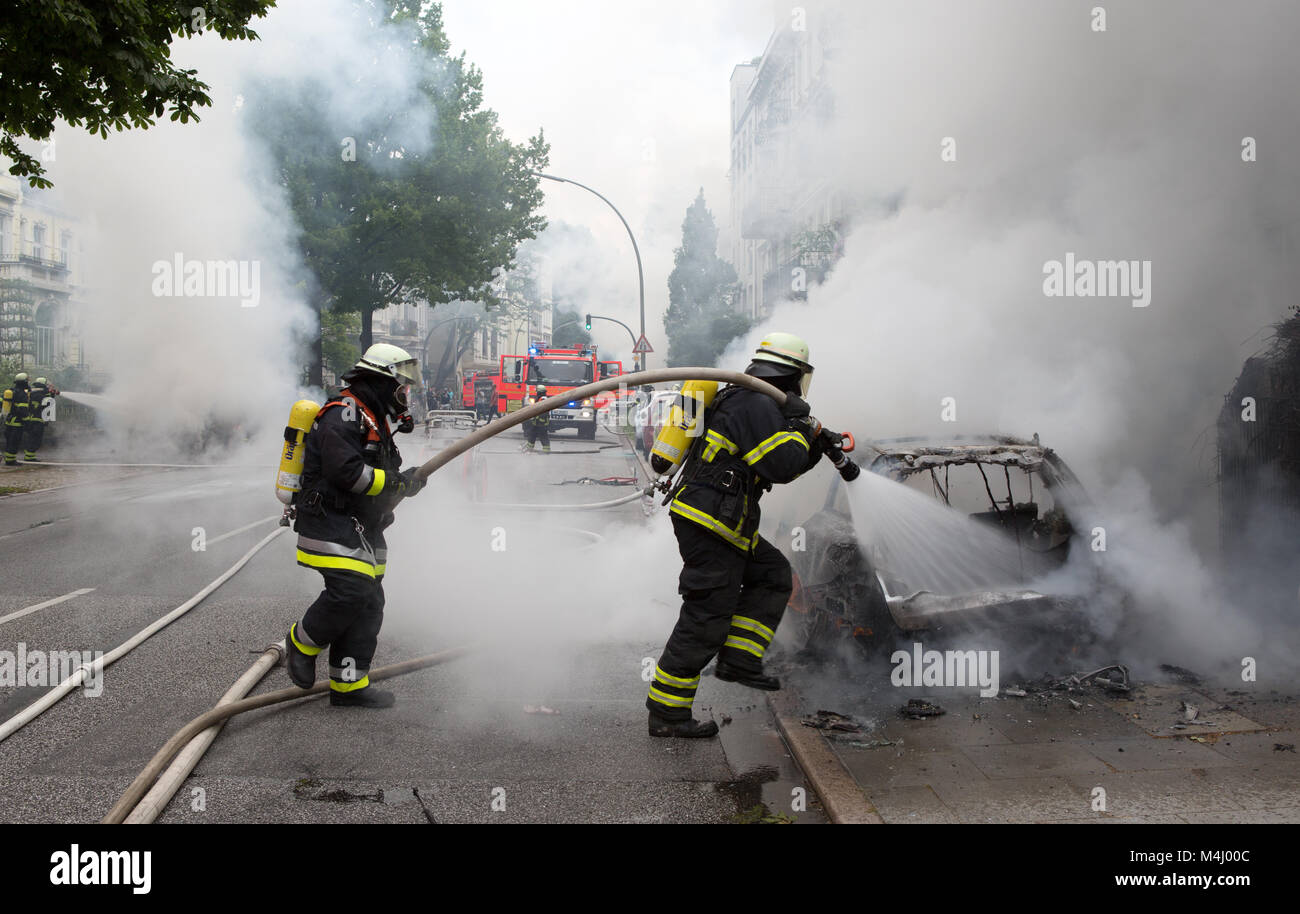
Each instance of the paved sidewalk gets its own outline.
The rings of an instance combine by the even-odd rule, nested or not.
[[[1117,697],[1099,690],[1069,695],[1059,692],[980,698],[974,690],[883,688],[864,695],[852,707],[830,708],[866,725],[860,733],[817,730],[886,823],[963,822],[1300,822],[1300,699],[1275,693],[1199,685],[1135,683],[1132,695]],[[917,720],[903,718],[897,710],[911,698],[926,698],[946,710],[941,716]],[[799,696],[796,703],[805,717],[824,707]],[[1187,722],[1184,702],[1198,709],[1195,720]]]

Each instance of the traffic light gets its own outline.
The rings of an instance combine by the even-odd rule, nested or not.
[[[591,331],[592,327],[592,316],[587,313],[585,321],[585,331]]]

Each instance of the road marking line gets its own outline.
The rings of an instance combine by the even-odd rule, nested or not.
[[[0,618],[0,624],[19,618],[79,596],[92,592],[96,588],[82,588],[59,597],[14,612]]]
[[[259,526],[269,521],[279,519],[282,515],[274,514],[263,518],[246,525],[213,538],[206,540],[206,544],[210,545],[231,537]]]

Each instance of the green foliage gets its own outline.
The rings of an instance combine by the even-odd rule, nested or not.
[[[670,304],[664,316],[664,326],[669,342],[667,361],[668,367],[714,365],[723,350],[733,339],[747,332],[751,323],[748,317],[735,311],[734,304],[738,289],[735,269],[716,254],[718,232],[712,213],[707,209],[702,190],[688,209],[683,223],[682,246],[675,250],[674,267],[668,279]]]
[[[321,316],[322,351],[324,366],[331,379],[341,374],[356,363],[359,359],[362,351],[358,342],[361,322],[358,313],[327,312]]]
[[[499,128],[496,113],[482,106],[482,73],[463,57],[450,58],[439,5],[407,0],[360,0],[379,34],[395,55],[416,49],[424,74],[415,97],[403,111],[376,106],[363,121],[334,122],[329,93],[324,87],[291,83],[264,84],[245,93],[251,133],[266,144],[299,226],[299,243],[305,264],[313,276],[317,309],[361,314],[361,347],[370,345],[372,313],[394,303],[475,301],[496,302],[491,285],[495,275],[511,266],[518,245],[542,229],[540,180],[531,175],[547,164],[548,147],[541,133],[521,144],[510,143]],[[362,69],[355,75],[357,93],[381,96],[386,79],[375,66]],[[429,114],[429,129],[421,136],[412,135],[419,114]]]
[[[9,0],[0,16],[0,154],[14,161],[9,173],[26,177],[32,187],[51,187],[39,160],[19,149],[18,137],[48,140],[57,118],[106,138],[110,129],[147,128],[170,110],[171,121],[199,120],[195,108],[211,105],[207,85],[197,78],[197,71],[177,68],[170,60],[171,41],[210,30],[226,40],[253,40],[258,36],[246,26],[252,18],[264,16],[275,0],[210,0],[202,5],[161,0]]]
[[[32,362],[35,354],[34,287],[25,280],[6,279],[0,281],[0,364],[20,366]],[[16,366],[13,371],[22,370]]]

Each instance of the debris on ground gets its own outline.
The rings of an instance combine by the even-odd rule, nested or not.
[[[863,731],[863,727],[850,716],[827,710],[818,710],[815,714],[801,719],[800,723],[804,726],[812,727],[816,729],[855,733]]]
[[[733,722],[733,718],[725,713],[721,715],[720,722],[720,726],[727,726]]]
[[[1183,684],[1197,686],[1204,684],[1204,680],[1197,674],[1184,668],[1169,664],[1162,664],[1158,667],[1161,671],[1171,676]]]
[[[1071,699],[1067,699],[1072,709],[1077,710],[1082,710],[1082,703],[1074,699],[1070,698]]]
[[[945,710],[936,704],[922,699],[910,699],[907,704],[899,709],[899,714],[910,719],[922,719],[939,716],[945,714]]]
[[[854,748],[869,749],[875,749],[887,747],[902,746],[904,742],[902,739],[895,740],[885,739],[884,738],[865,741],[859,740],[852,740],[845,738],[836,739],[836,744]]]
[[[1196,706],[1189,703],[1184,700],[1181,704],[1185,719],[1188,722],[1195,721],[1199,714],[1199,708]]]
[[[538,714],[551,715],[558,714],[559,711],[543,705],[534,706],[532,705],[525,705],[523,709],[527,714]]]
[[[1013,697],[1026,697],[1028,693],[1024,690],[1017,688],[1007,688],[1002,690],[1002,694]]]
[[[1280,751],[1287,751],[1292,753],[1296,753],[1296,749],[1295,744],[1275,743],[1273,749],[1275,752]]]

